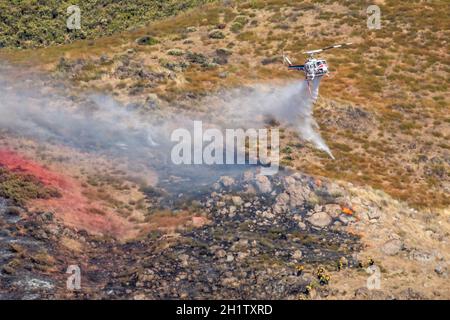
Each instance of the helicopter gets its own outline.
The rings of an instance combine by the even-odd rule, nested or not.
[[[328,50],[335,48],[339,48],[348,46],[353,43],[344,43],[330,46],[320,49],[312,50],[304,52],[308,57],[307,61],[302,65],[296,65],[292,63],[288,56],[283,53],[283,62],[288,65],[288,69],[291,70],[303,71],[305,75],[305,80],[307,81],[309,90],[311,95],[310,83],[316,79],[324,76],[325,75],[329,76],[329,71],[327,62],[323,59],[318,59],[313,56],[316,54]]]

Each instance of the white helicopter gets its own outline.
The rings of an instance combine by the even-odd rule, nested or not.
[[[348,46],[353,43],[345,43],[331,46],[320,49],[303,52],[308,56],[308,58],[304,65],[294,65],[291,61],[288,56],[283,53],[283,62],[288,65],[288,70],[294,70],[303,71],[311,94],[310,82],[325,75],[329,75],[329,71],[327,62],[323,59],[318,59],[314,58],[314,55],[321,52],[335,48],[339,48]]]

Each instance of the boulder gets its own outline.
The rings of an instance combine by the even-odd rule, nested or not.
[[[261,193],[270,193],[272,190],[272,186],[270,180],[266,177],[268,176],[260,175],[258,177],[257,175],[256,181],[255,183],[258,189]]]
[[[220,176],[219,182],[225,187],[230,187],[234,185],[235,184],[235,180],[231,177],[227,176],[222,176],[221,178]]]
[[[290,199],[289,194],[285,193],[280,193],[276,198],[275,203],[273,206],[273,212],[279,214],[287,211],[289,207],[289,203]]]
[[[369,210],[367,212],[368,217],[372,220],[373,219],[379,219],[381,216],[381,211],[377,208],[369,208]]]
[[[292,255],[292,258],[296,260],[300,260],[302,257],[302,252],[300,250],[296,250]]]
[[[325,212],[316,212],[310,217],[306,220],[310,223],[315,227],[319,228],[323,228],[326,227],[331,224],[332,220],[332,218]]]
[[[241,206],[243,203],[243,201],[241,197],[237,196],[232,196],[232,198],[231,198],[234,205],[237,206]]]
[[[383,245],[381,249],[383,253],[387,254],[385,255],[393,256],[399,253],[403,248],[403,243],[402,241],[397,239],[393,239],[388,241]]]

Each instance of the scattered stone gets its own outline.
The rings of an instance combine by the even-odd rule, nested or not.
[[[438,266],[437,264],[434,270],[437,275],[447,278],[448,276],[448,269],[446,265],[442,264],[438,264]]]
[[[393,256],[398,254],[403,248],[403,243],[401,240],[397,239],[392,239],[394,240],[387,241],[383,246],[381,249],[383,253],[387,254],[385,255]]]
[[[188,267],[188,262],[189,256],[186,254],[181,254],[179,257],[179,258],[182,263],[182,265],[186,267],[187,265]],[[151,278],[150,280],[152,280]]]
[[[217,251],[216,251],[215,255],[217,256],[215,257],[221,258],[225,257],[227,254],[225,250],[221,249]]]
[[[410,253],[410,258],[411,260],[415,260],[423,263],[427,263],[432,261],[434,257],[433,256],[432,254],[426,252],[420,251],[413,249]]]
[[[263,217],[267,219],[272,220],[274,217],[275,219],[275,215],[268,211],[264,211],[262,214],[262,218]]]
[[[344,215],[346,214],[341,214],[339,217],[339,221],[340,221],[345,225],[349,224],[350,222],[354,222],[355,220],[352,216]]]
[[[228,77],[229,73],[225,71],[223,72],[221,72],[218,74],[219,78],[224,79]]]
[[[213,62],[218,64],[220,65],[224,65],[228,64],[228,60],[229,56],[233,53],[227,49],[217,49],[216,52],[216,57],[214,57]]]
[[[225,187],[230,187],[234,185],[235,184],[235,180],[231,177],[227,176],[222,176],[221,178],[220,176],[219,182]]]
[[[332,220],[332,218],[325,212],[316,212],[310,217],[306,220],[314,226],[319,228],[323,228],[326,227],[331,224]]]
[[[337,218],[340,214],[342,210],[341,211],[341,206],[336,204],[329,204],[324,206],[323,211],[327,213],[327,214],[333,218]]]
[[[296,260],[300,260],[302,257],[302,252],[299,250],[297,250],[293,253],[292,258]]]
[[[267,176],[262,175],[258,175],[256,179],[256,182],[255,182],[258,189],[261,193],[270,193],[272,190],[272,186],[270,181]]]
[[[379,219],[381,216],[381,211],[377,208],[369,208],[369,210],[367,212],[368,217],[372,220],[373,219]]]
[[[242,179],[243,181],[248,183],[249,182],[253,181],[254,179],[254,173],[251,171],[245,171],[243,175],[243,179]]]
[[[243,203],[243,201],[241,197],[237,196],[232,196],[232,201],[235,206],[241,206]]]
[[[285,193],[280,193],[276,198],[275,203],[273,206],[273,211],[278,214],[279,214],[283,213],[287,211],[289,207],[289,203],[290,199],[289,194]]]

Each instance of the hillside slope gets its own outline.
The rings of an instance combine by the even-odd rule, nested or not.
[[[374,1],[381,7],[382,29],[368,30],[366,9],[373,1],[327,0],[316,1],[254,0],[213,2],[193,1],[79,1],[89,13],[81,33],[68,33],[60,18],[50,19],[52,5],[40,6],[43,24],[36,28],[37,18],[31,10],[43,1],[15,1],[8,16],[0,59],[14,66],[0,66],[3,119],[0,135],[0,272],[0,298],[47,298],[162,299],[166,298],[355,299],[448,299],[450,295],[449,277],[450,191],[450,128],[448,78],[450,72],[448,1]],[[194,115],[226,114],[228,93],[238,90],[246,104],[262,84],[276,92],[302,80],[304,75],[288,71],[280,61],[283,50],[295,61],[302,62],[304,50],[347,41],[355,43],[352,47],[323,53],[332,70],[331,77],[323,79],[314,112],[320,132],[336,157],[336,161],[299,136],[298,132],[270,118],[263,124],[280,128],[282,165],[287,168],[278,175],[260,178],[252,171],[197,168],[184,174],[158,162],[158,148],[149,149],[152,124],[165,119]],[[83,291],[74,293],[66,289],[66,266],[75,262],[83,269]],[[376,265],[381,271],[381,289],[369,291],[367,268]],[[102,92],[100,103],[88,94]]]
[[[196,99],[221,89],[262,82],[269,83],[280,83],[299,78],[300,74],[289,72],[281,65],[279,55],[283,50],[291,54],[293,60],[302,61],[301,51],[338,42],[352,41],[356,44],[352,48],[324,53],[332,68],[332,78],[324,80],[321,87],[321,98],[314,112],[322,131],[338,160],[333,161],[324,154],[300,143],[294,132],[286,132],[283,136],[284,165],[315,174],[370,185],[417,206],[449,206],[449,141],[448,86],[449,60],[448,45],[449,25],[445,15],[450,5],[445,1],[403,3],[396,1],[381,1],[382,25],[381,30],[369,30],[366,25],[368,1],[273,1],[239,1],[207,5],[137,30],[91,41],[83,41],[68,45],[23,52],[4,50],[3,56],[14,62],[33,64],[54,72],[77,87],[94,89],[113,93],[118,99],[144,105],[150,100],[173,106],[175,101],[182,101],[186,109]]]
[[[12,47],[27,48],[67,43],[77,39],[89,39],[107,35],[144,25],[151,21],[169,16],[209,1],[207,0],[147,0],[125,1],[104,0],[100,1],[89,0],[77,1],[59,1],[55,0],[45,1],[30,0],[20,1],[1,0],[0,5],[0,47]],[[66,21],[71,14],[67,14],[67,7],[77,5],[80,9],[82,30],[69,30],[66,26]]]

